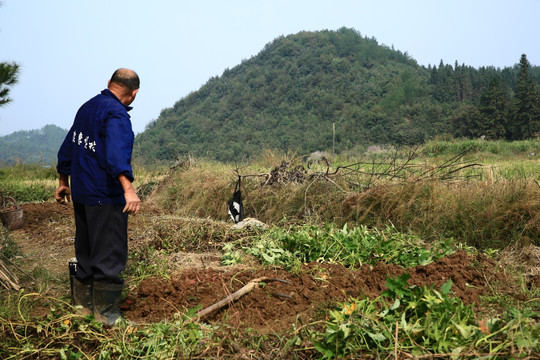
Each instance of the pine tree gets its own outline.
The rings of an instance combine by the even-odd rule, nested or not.
[[[2,62],[4,63],[0,63],[0,107],[10,102],[12,100],[8,97],[11,86],[17,83],[18,79],[19,69],[19,65],[12,63],[8,63]]]
[[[509,101],[508,97],[501,87],[500,80],[497,78],[493,78],[490,83],[488,90],[483,94],[480,100],[479,110],[480,114],[479,122],[477,127],[478,131],[484,135],[488,139],[500,139],[505,137],[507,124],[507,116],[509,105]]]
[[[448,102],[457,101],[459,97],[458,86],[458,82],[456,77],[456,73],[451,65],[445,65],[441,59],[439,67],[435,72],[435,67],[431,75],[431,82],[435,85],[434,87],[433,98],[438,101],[443,102]]]
[[[455,137],[476,138],[485,136],[485,132],[479,126],[482,117],[477,107],[471,104],[465,104],[458,108],[452,118],[453,126],[453,133]]]
[[[537,135],[540,130],[540,110],[538,102],[540,96],[534,82],[529,73],[530,65],[525,54],[522,54],[519,65],[519,76],[511,111],[511,121],[508,127],[509,138],[512,140],[518,140],[530,138]]]

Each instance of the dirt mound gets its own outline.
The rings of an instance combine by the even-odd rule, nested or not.
[[[22,206],[24,214],[25,222],[24,231],[27,232],[38,235],[42,235],[46,233],[45,231],[49,229],[51,225],[53,225],[64,219],[71,219],[73,216],[73,209],[72,204],[61,205],[56,203],[45,202],[43,203],[35,203],[25,204]]]
[[[432,285],[438,288],[450,278],[453,282],[453,291],[466,303],[477,303],[485,288],[485,276],[493,265],[490,260],[482,256],[472,257],[463,252],[459,252],[435,263],[406,270],[396,265],[379,264],[374,266],[364,266],[358,269],[349,269],[339,265],[313,263],[306,265],[296,274],[282,270],[211,269],[201,270],[187,269],[170,280],[151,278],[144,280],[123,305],[126,315],[129,319],[144,323],[173,319],[176,313],[184,313],[189,309],[197,306],[208,307],[236,291],[253,279],[265,276],[284,281],[268,281],[241,298],[236,302],[209,317],[210,321],[223,322],[237,328],[254,328],[261,332],[274,331],[280,332],[291,328],[291,324],[307,323],[317,317],[317,313],[337,301],[345,301],[351,298],[367,296],[373,299],[386,289],[385,283],[387,277],[397,277],[407,270],[411,276],[408,284],[420,286]]]

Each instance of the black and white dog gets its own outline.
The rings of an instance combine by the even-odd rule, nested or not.
[[[238,181],[235,187],[235,192],[234,190],[233,196],[228,202],[228,213],[231,217],[234,223],[238,223],[244,219],[244,211],[242,201],[241,191],[240,189],[241,179],[239,175]]]

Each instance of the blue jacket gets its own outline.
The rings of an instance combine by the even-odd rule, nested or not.
[[[81,204],[92,205],[125,204],[124,191],[118,179],[119,174],[124,174],[132,181],[134,181],[131,164],[131,159],[134,140],[134,135],[128,111],[133,108],[123,105],[113,93],[106,89],[81,106],[77,113],[73,124],[59,150],[57,172],[71,176],[71,191],[73,201]]]

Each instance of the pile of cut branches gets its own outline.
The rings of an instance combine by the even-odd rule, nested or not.
[[[264,179],[261,185],[272,185],[279,184],[298,183],[302,183],[305,181],[307,172],[305,168],[301,165],[294,166],[292,162],[286,161],[284,160],[280,165],[276,166],[271,170],[269,174],[264,174]]]
[[[418,147],[403,152],[395,151],[383,160],[361,161],[346,165],[333,166],[329,160],[323,157],[317,162],[309,161],[305,167],[293,159],[288,161],[284,159],[281,164],[276,166],[268,173],[245,175],[241,175],[237,168],[235,172],[240,178],[253,177],[262,177],[261,186],[272,185],[283,185],[291,183],[300,184],[312,180],[324,180],[334,183],[333,179],[346,177],[351,188],[366,190],[376,185],[381,181],[423,181],[435,179],[440,180],[455,180],[469,178],[478,175],[462,174],[462,170],[482,166],[481,164],[467,162],[462,159],[469,151],[468,149],[437,165],[426,164],[418,162]]]

